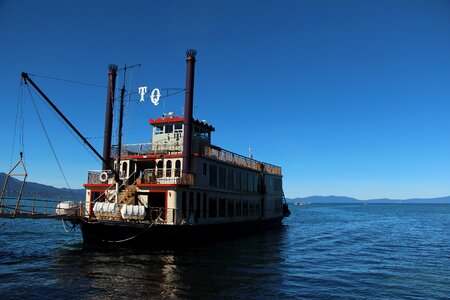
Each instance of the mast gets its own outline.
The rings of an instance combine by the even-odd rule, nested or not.
[[[184,119],[183,124],[184,124],[183,147],[183,174],[190,174],[191,170],[191,148],[192,132],[193,110],[194,77],[195,64],[196,60],[195,57],[197,53],[195,49],[188,49],[186,52],[186,61],[187,65],[186,74],[186,84],[184,112]]]
[[[124,85],[121,89],[120,107],[119,120],[119,126],[118,141],[118,145],[117,149],[118,149],[117,157],[116,170],[115,174],[116,178],[115,177],[116,182],[120,182],[120,159],[121,153],[122,139],[123,115],[124,101],[125,87]]]
[[[108,86],[106,106],[105,119],[104,139],[103,152],[103,159],[102,170],[111,170],[112,168],[110,163],[111,139],[112,134],[113,114],[114,101],[115,93],[115,89],[117,73],[117,65],[112,64],[109,65],[108,82]]]
[[[123,85],[121,89],[120,103],[119,118],[118,139],[117,154],[115,172],[116,191],[115,200],[118,204],[119,192],[122,182],[120,178],[120,168],[122,140],[123,116],[124,104],[125,87],[126,77],[126,70],[127,68],[125,64],[124,70],[124,74]]]

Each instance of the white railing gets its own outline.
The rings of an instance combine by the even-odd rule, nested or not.
[[[177,177],[167,177],[163,176],[165,172],[159,172],[154,169],[147,169],[145,170],[144,170],[142,178],[141,183],[148,184],[177,184],[190,185],[194,185],[194,178],[193,174],[179,174],[176,169],[174,173],[181,175]]]
[[[111,184],[114,177],[114,173],[110,170],[89,170],[88,173],[88,179],[87,183],[90,184],[96,184],[109,183]],[[104,176],[102,179],[102,173],[106,173],[106,180]]]
[[[221,161],[239,166],[244,167],[250,168],[257,171],[263,171],[277,175],[282,175],[281,167],[266,163],[255,160],[232,152],[213,146],[205,145],[203,148],[203,154],[208,157],[216,159]]]
[[[121,156],[138,156],[149,155],[170,154],[175,154],[182,153],[182,149],[183,147],[182,143],[141,143],[139,144],[128,144],[122,145],[121,152]],[[118,149],[117,145],[113,145],[111,150],[111,156],[116,157],[118,153]]]

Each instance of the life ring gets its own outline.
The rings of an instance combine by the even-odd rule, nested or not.
[[[108,178],[108,173],[104,171],[104,173],[103,171],[100,175],[100,181],[103,182],[107,182]]]

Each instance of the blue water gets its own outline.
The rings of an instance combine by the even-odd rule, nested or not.
[[[291,206],[292,216],[286,219],[282,228],[257,235],[198,248],[166,250],[83,248],[79,231],[66,234],[60,222],[52,220],[10,220],[0,219],[0,298],[75,298],[80,299],[141,298],[185,298],[206,299],[229,298],[372,299],[450,299],[450,205],[382,204],[349,204],[335,205],[314,204],[306,206]]]

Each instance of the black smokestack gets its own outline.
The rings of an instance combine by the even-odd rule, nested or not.
[[[193,110],[194,77],[195,64],[196,60],[195,57],[197,53],[195,49],[190,49],[186,51],[186,61],[187,65],[186,74],[186,83],[184,115],[184,125],[183,148],[183,173],[188,175],[191,171],[191,146],[192,132]]]
[[[109,162],[110,159],[112,128],[113,111],[115,92],[115,88],[117,73],[117,65],[109,65],[108,83],[107,100],[106,105],[105,122],[104,137],[103,156],[104,160],[102,167],[103,170],[111,170],[111,166],[105,163],[105,161]]]

